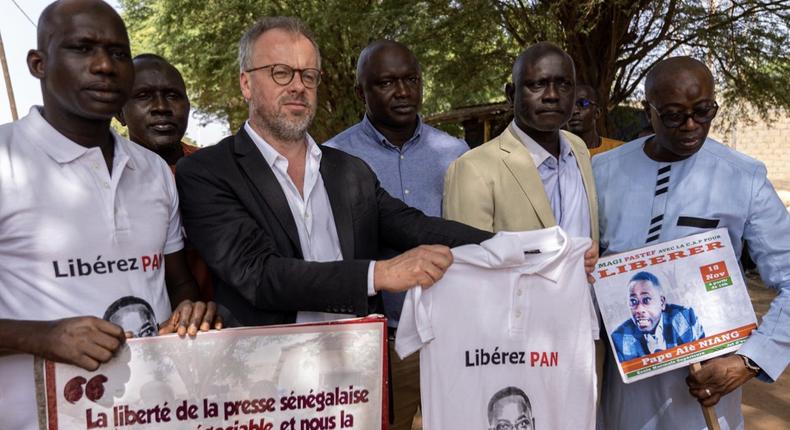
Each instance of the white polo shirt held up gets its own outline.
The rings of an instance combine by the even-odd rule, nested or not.
[[[558,226],[547,229],[516,233],[502,232],[479,245],[467,245],[453,249],[454,263],[437,284],[426,290],[415,288],[407,292],[396,341],[396,351],[402,358],[419,349],[423,424],[425,430],[497,428],[507,422],[513,429],[528,423],[539,429],[592,429],[595,424],[595,393],[594,348],[591,333],[595,319],[582,259],[591,242],[589,238],[570,238]]]

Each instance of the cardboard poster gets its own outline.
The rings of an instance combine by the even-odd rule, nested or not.
[[[39,420],[41,429],[138,429],[249,430],[386,429],[386,326],[384,317],[376,316],[323,323],[228,329],[199,334],[195,338],[182,339],[175,335],[130,339],[111,361],[90,372],[71,365],[42,361],[37,386],[39,390]]]
[[[601,258],[596,267],[594,288],[612,351],[624,383],[630,383],[737,350],[757,326],[756,319],[741,271],[726,230],[724,228]]]

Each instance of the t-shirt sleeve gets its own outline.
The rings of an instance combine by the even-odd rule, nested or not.
[[[184,235],[180,216],[179,205],[179,200],[174,178],[168,167],[162,161],[163,169],[163,179],[165,183],[167,193],[170,199],[170,213],[167,231],[165,244],[163,252],[166,255],[176,252],[184,248]]]
[[[431,306],[430,294],[425,294],[420,286],[411,289],[407,292],[397,330],[395,349],[400,358],[403,359],[420,349],[434,338],[433,329],[430,318]]]

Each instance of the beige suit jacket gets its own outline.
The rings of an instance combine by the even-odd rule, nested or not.
[[[550,227],[557,224],[542,182],[530,152],[511,129],[512,123],[502,134],[478,147],[469,151],[453,162],[446,173],[444,189],[443,210],[444,217],[492,232],[505,231],[526,231]],[[599,235],[597,200],[589,153],[583,140],[569,132],[561,131],[569,142],[581,173],[589,204],[592,239],[598,241]]]

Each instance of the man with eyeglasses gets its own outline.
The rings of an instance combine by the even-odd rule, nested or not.
[[[240,88],[249,106],[249,118],[237,134],[179,161],[176,172],[184,223],[188,236],[204,258],[215,277],[215,296],[220,313],[230,327],[320,321],[368,314],[380,310],[379,291],[401,291],[417,286],[429,287],[442,276],[453,260],[448,247],[481,242],[492,234],[425,215],[394,198],[379,186],[376,176],[362,160],[332,148],[318,146],[307,132],[317,106],[317,88],[321,81],[319,49],[308,28],[295,17],[265,17],[254,24],[241,39],[239,47]],[[381,246],[403,252],[390,259],[374,261]]]
[[[780,376],[790,360],[790,313],[782,310],[790,307],[790,217],[769,181],[763,164],[707,138],[710,125],[717,112],[713,76],[705,64],[689,57],[675,57],[657,63],[646,77],[644,107],[656,134],[637,139],[594,158],[593,167],[599,195],[601,246],[605,255],[627,251],[648,245],[676,239],[718,227],[726,227],[739,257],[744,239],[765,283],[779,292],[761,325],[734,355],[715,358],[703,363],[701,371],[689,376],[687,369],[679,369],[626,385],[621,380],[613,361],[608,361],[602,401],[604,428],[701,429],[707,427],[696,401],[706,406],[714,405],[722,428],[743,428],[740,386],[753,377],[771,383]]]
[[[398,199],[430,216],[440,216],[444,175],[450,163],[469,149],[466,143],[424,123],[419,115],[423,89],[420,64],[409,48],[395,41],[383,40],[371,43],[360,54],[357,65],[355,93],[365,105],[365,114],[362,120],[334,137],[323,145],[339,149],[364,160],[379,178],[382,188]],[[394,340],[406,292],[389,294],[385,292],[382,296],[389,334],[395,421],[389,427],[393,430],[411,430],[413,420],[420,404],[419,367],[419,354],[413,354],[401,361],[394,351]],[[397,252],[383,249],[380,257],[393,257]]]
[[[576,89],[576,97],[574,106],[571,117],[566,126],[567,130],[582,138],[585,142],[591,157],[597,154],[607,151],[623,144],[624,142],[617,140],[599,136],[596,125],[598,119],[602,113],[597,92],[592,86],[584,84],[577,84]]]
[[[535,430],[535,420],[532,416],[532,411],[531,404],[527,395],[520,389],[516,387],[506,387],[493,395],[488,404],[488,417],[489,425],[488,430]]]
[[[639,272],[631,278],[628,284],[628,302],[631,313],[631,317],[620,325],[612,334],[612,341],[617,355],[621,363],[627,361],[703,338],[705,334],[701,324],[692,308],[668,303],[661,284],[656,276],[649,272]]]

